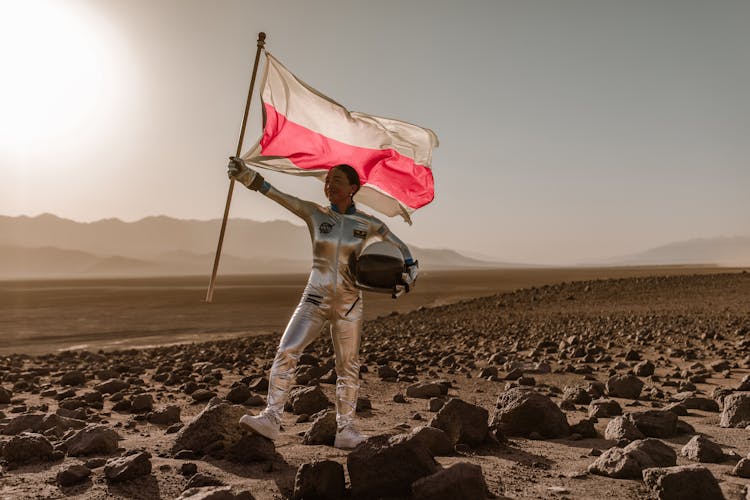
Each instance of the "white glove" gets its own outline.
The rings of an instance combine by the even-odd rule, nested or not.
[[[405,292],[408,293],[410,289],[414,287],[419,273],[418,268],[418,261],[415,261],[414,263],[406,267],[406,272],[402,273],[402,280],[404,284]]]
[[[260,189],[264,182],[264,178],[256,171],[247,167],[242,160],[236,157],[231,157],[228,166],[228,177],[233,178],[244,185],[248,188],[254,190]]]

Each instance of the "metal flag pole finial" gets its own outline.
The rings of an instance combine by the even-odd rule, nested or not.
[[[254,88],[261,51],[264,49],[266,36],[265,32],[259,32],[258,36],[256,53],[252,73],[251,80],[247,96],[243,118],[235,156],[240,156],[242,148],[253,90]],[[229,187],[224,212],[217,248],[214,261],[212,273],[205,301],[208,303],[212,302],[215,283],[221,252],[228,216],[234,185],[234,179],[230,179]]]

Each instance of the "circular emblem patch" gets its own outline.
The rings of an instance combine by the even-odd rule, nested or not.
[[[324,222],[319,225],[319,229],[320,233],[326,234],[330,232],[331,231],[333,227],[330,223],[326,222]]]

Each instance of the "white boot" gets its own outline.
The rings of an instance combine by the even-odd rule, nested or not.
[[[264,410],[259,415],[255,416],[247,414],[241,417],[238,424],[255,433],[263,436],[271,440],[274,440],[278,438],[280,431],[280,421],[266,411]]]
[[[366,440],[368,436],[362,434],[351,424],[350,424],[341,429],[338,429],[335,437],[334,446],[335,448],[344,449],[352,449]]]

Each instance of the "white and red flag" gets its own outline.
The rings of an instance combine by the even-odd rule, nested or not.
[[[263,135],[256,145],[242,157],[245,162],[264,168],[297,175],[311,175],[323,179],[328,170],[338,164],[350,164],[359,174],[363,186],[355,196],[355,200],[389,216],[401,215],[410,224],[410,214],[434,199],[434,184],[431,166],[432,149],[438,145],[438,138],[431,130],[401,121],[350,111],[301,81],[270,54],[266,52],[266,64],[262,79],[262,93],[264,124]]]

